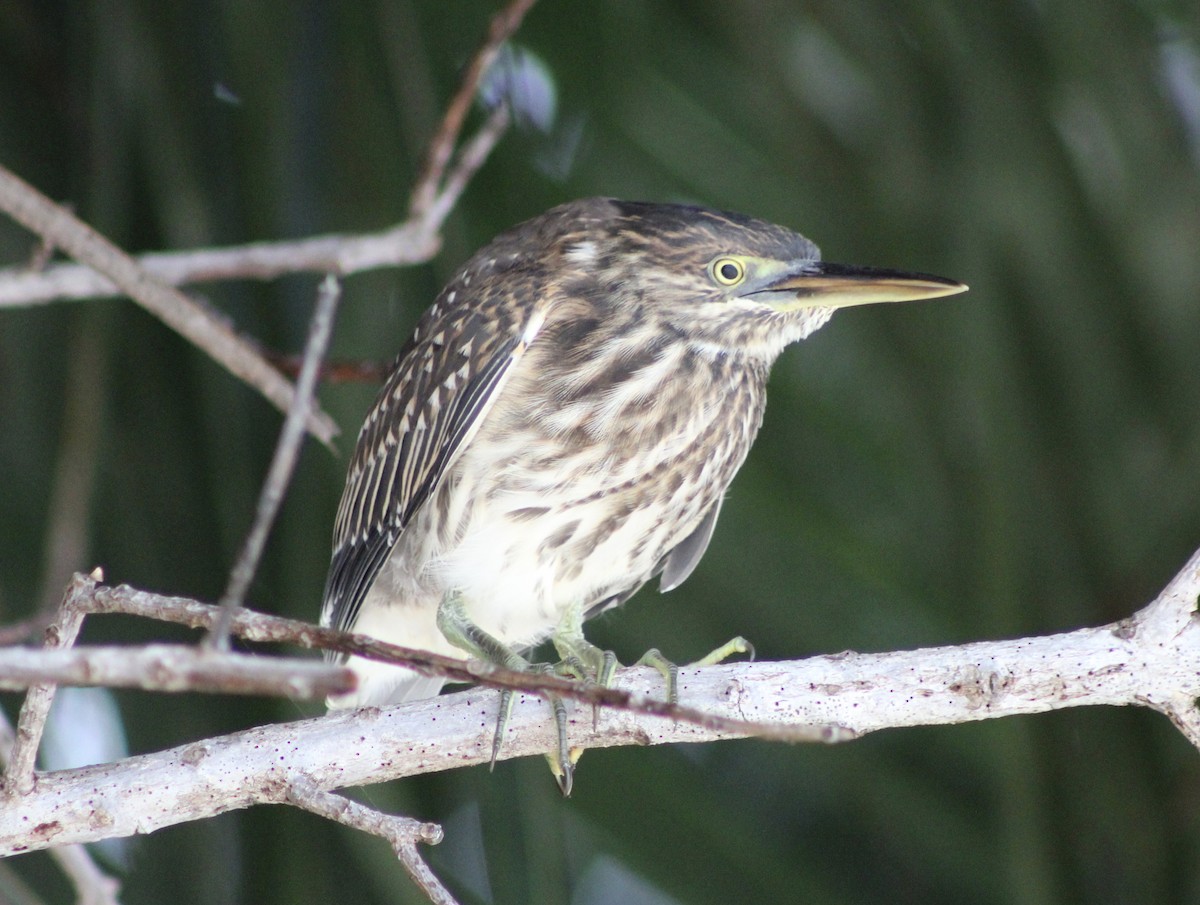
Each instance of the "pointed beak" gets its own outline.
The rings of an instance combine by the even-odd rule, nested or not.
[[[965,284],[938,276],[927,274],[814,261],[806,261],[751,293],[774,307],[784,310],[813,307],[840,308],[869,304],[927,299],[961,293],[969,289]]]

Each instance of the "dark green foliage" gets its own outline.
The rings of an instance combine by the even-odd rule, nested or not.
[[[831,260],[941,273],[971,284],[969,295],[921,304],[846,311],[776,365],[765,427],[724,508],[714,541],[693,578],[666,597],[649,590],[592,626],[592,637],[631,660],[652,644],[682,662],[741,632],[769,659],[848,649],[878,650],[1056,631],[1123,617],[1152,597],[1200,542],[1200,25],[1195,4],[971,2],[542,2],[518,36],[548,67],[559,93],[556,125],[509,134],[448,221],[444,252],[431,267],[349,279],[332,355],[337,358],[388,359],[451,269],[499,230],[566,199],[593,194],[694,202],[750,213],[808,234]],[[1200,896],[1200,759],[1164,719],[1142,712],[1085,710],[987,724],[891,732],[833,750],[735,742],[699,748],[591,752],[583,758],[573,799],[564,802],[538,759],[365,790],[373,805],[447,823],[451,837],[429,859],[466,902],[609,902],[1188,903]],[[424,146],[495,5],[475,2],[210,2],[0,0],[0,160],[133,251],[378,229],[401,218]],[[249,523],[280,420],[262,400],[126,300],[0,309],[0,618],[15,621],[38,607],[56,458],[73,426],[64,415],[72,362],[91,353],[100,412],[84,567],[103,563],[110,580],[213,600]],[[135,840],[124,903],[419,902],[384,843],[281,808],[261,808]],[[315,620],[350,436],[339,460],[310,443],[251,594],[258,609]],[[293,705],[215,698],[119,695],[135,752],[298,715]],[[291,353],[301,346],[316,279],[206,286],[201,294],[265,345]],[[321,399],[349,435],[357,429],[374,387],[325,386]],[[52,901],[68,895],[43,854],[8,863]],[[95,619],[87,637],[144,641],[154,627]],[[3,219],[0,259],[24,261],[33,240]]]

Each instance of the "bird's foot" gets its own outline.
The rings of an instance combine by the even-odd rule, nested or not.
[[[531,662],[472,622],[466,614],[461,597],[449,595],[442,600],[437,612],[437,626],[450,643],[486,662],[514,671],[537,675],[563,672],[558,665]],[[560,697],[552,694],[547,696],[554,714],[558,740],[557,750],[546,755],[559,786],[565,797],[569,795],[573,784],[573,768],[583,750],[570,748],[567,741],[567,717],[565,704]],[[499,756],[510,719],[514,700],[514,690],[505,689],[501,691],[500,704],[489,767],[493,769]]]
[[[637,661],[637,665],[650,665],[662,674],[667,687],[667,698],[669,703],[678,704],[678,676],[679,666],[662,655],[658,649],[650,649]],[[754,660],[755,652],[753,645],[743,637],[737,636],[714,650],[707,655],[685,666],[692,667],[707,666],[722,662],[731,656],[742,654],[749,654],[749,659]]]
[[[552,638],[552,642],[561,660],[553,667],[556,674],[588,684],[610,688],[619,663],[614,652],[602,649],[588,641],[583,634],[583,609],[576,604],[565,611]],[[559,701],[563,714],[559,727],[560,731],[558,752],[546,755],[551,769],[564,795],[569,795],[573,782],[573,772],[585,748],[568,746],[565,731],[565,706]],[[598,721],[598,708],[593,705],[593,729]]]

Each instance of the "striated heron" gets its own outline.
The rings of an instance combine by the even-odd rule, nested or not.
[[[470,259],[425,313],[396,361],[362,427],[338,511],[321,623],[412,647],[530,670],[523,652],[552,636],[561,656],[606,682],[613,664],[583,639],[582,621],[624,601],[655,575],[664,593],[680,585],[696,566],[712,536],[723,495],[746,456],[762,421],[769,368],[785,347],[823,326],[838,307],[938,297],[964,291],[966,286],[937,276],[822,263],[816,245],[787,229],[746,216],[696,207],[593,198],[564,204],[502,234]],[[378,705],[433,696],[444,682],[402,669],[352,657],[361,686],[330,706]],[[553,765],[567,791],[572,768],[564,744]]]

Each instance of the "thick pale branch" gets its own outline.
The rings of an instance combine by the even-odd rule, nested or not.
[[[92,858],[86,847],[81,845],[64,845],[55,847],[49,852],[74,887],[79,905],[119,905],[120,882],[103,872]],[[0,767],[7,766],[15,738],[15,732],[4,713],[0,710]]]
[[[1145,705],[1169,711],[1200,695],[1200,626],[1194,613],[1200,562],[1194,560],[1165,593],[1174,603],[1159,601],[1122,623],[1050,636],[882,654],[849,653],[800,661],[710,666],[680,671],[680,693],[685,703],[721,718],[783,728],[831,725],[846,727],[848,737],[889,727],[955,723],[1087,705]],[[495,692],[477,689],[397,707],[336,713],[319,719],[256,729],[106,765],[39,775],[34,790],[0,812],[0,854],[143,832],[262,802],[280,801],[281,791],[298,775],[325,791],[488,762],[498,702]],[[602,709],[594,724],[590,707],[574,706],[570,721],[570,745],[581,747],[709,741],[740,735],[627,710]],[[518,695],[501,757],[544,753],[556,745],[553,723],[542,700]],[[617,686],[635,697],[663,695],[661,677],[651,669],[622,670]]]

